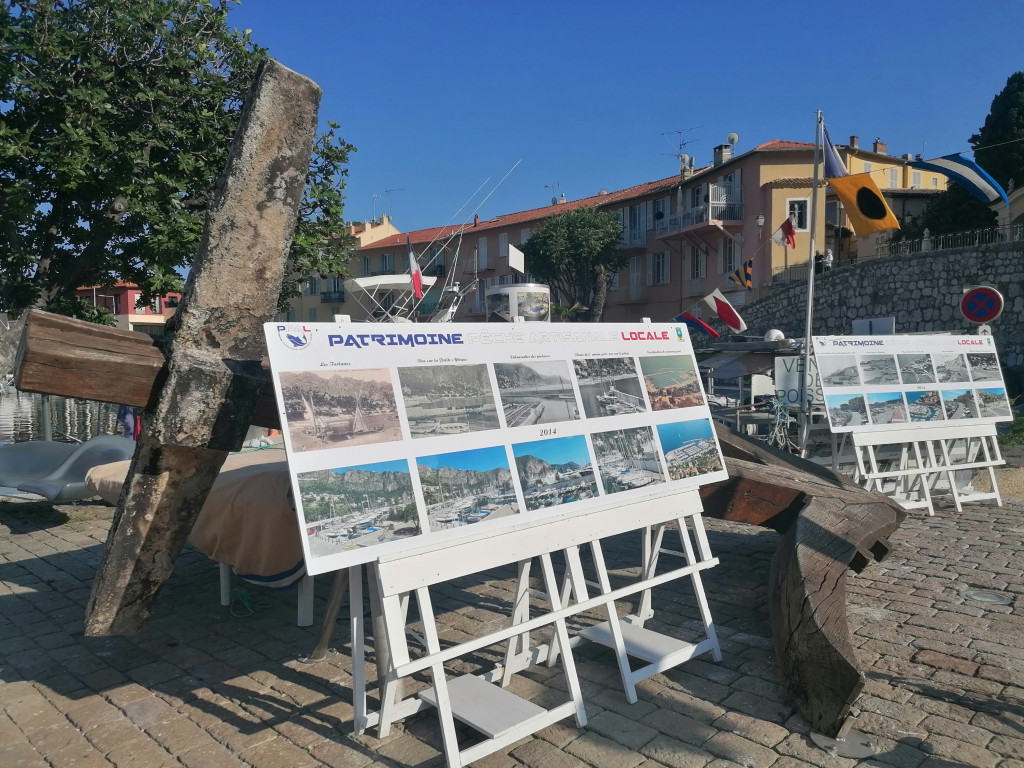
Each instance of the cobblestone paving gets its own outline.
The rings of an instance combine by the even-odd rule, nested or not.
[[[768,620],[766,576],[778,536],[769,530],[708,520],[709,539],[722,564],[704,573],[704,582],[722,645],[722,663],[702,657],[639,684],[640,702],[628,705],[610,652],[583,644],[576,656],[590,723],[582,730],[569,718],[474,764],[491,768],[574,768],[681,768],[843,766],[1024,768],[1024,620],[1017,609],[1024,587],[1024,503],[1014,501],[1001,508],[940,509],[931,519],[914,510],[892,540],[890,559],[849,578],[849,621],[868,682],[854,712],[853,727],[870,737],[877,754],[860,762],[827,753],[810,741],[808,725],[791,707],[776,673]],[[83,611],[113,509],[74,504],[55,506],[0,501],[0,768],[163,768],[269,768],[419,766],[443,765],[437,719],[430,710],[408,719],[384,739],[353,735],[347,621],[338,622],[335,653],[319,664],[300,661],[314,645],[319,627],[295,627],[295,595],[248,591],[253,615],[236,615],[219,605],[217,566],[193,550],[185,550],[145,629],[133,637],[85,638],[82,634]],[[512,567],[445,585],[435,596],[443,644],[503,626],[515,580]],[[683,637],[699,629],[699,615],[685,580],[655,592],[656,629]],[[566,698],[562,674],[541,666],[518,675],[511,689],[546,706]],[[614,575],[627,576],[638,549],[635,535],[616,538],[604,548]],[[483,670],[500,658],[502,649],[492,647],[450,666],[450,672]],[[318,578],[317,617],[321,616],[330,579]],[[366,674],[375,678],[371,655]]]

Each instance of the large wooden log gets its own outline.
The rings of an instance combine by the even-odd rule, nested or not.
[[[320,90],[315,83],[271,60],[264,60],[249,93],[225,171],[213,195],[198,254],[177,313],[164,384],[157,399],[144,411],[142,431],[86,609],[86,635],[131,634],[139,630],[169,574],[229,450],[239,443],[248,426],[264,380],[259,361],[263,350],[262,325],[273,316],[307,175],[316,125]]]

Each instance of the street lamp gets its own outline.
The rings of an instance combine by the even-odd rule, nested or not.
[[[765,217],[763,213],[759,213],[756,218],[755,221],[758,228],[758,242],[760,243],[762,236],[762,229],[765,222]]]

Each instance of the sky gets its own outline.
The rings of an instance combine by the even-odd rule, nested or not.
[[[535,2],[288,0],[245,0],[228,14],[231,27],[252,30],[252,39],[283,64],[311,78],[323,88],[319,122],[339,122],[339,135],[358,149],[350,157],[345,220],[362,221],[388,213],[399,230],[406,232],[547,206],[555,195],[574,200],[676,175],[680,151],[692,156],[697,167],[711,163],[713,149],[736,132],[735,155],[772,139],[813,142],[816,110],[822,110],[833,143],[844,144],[856,134],[863,149],[879,136],[891,155],[921,154],[928,158],[970,150],[969,137],[980,129],[995,97],[1013,73],[1024,69],[1024,0],[900,0],[892,3],[794,2],[656,2],[638,5],[610,0]]]

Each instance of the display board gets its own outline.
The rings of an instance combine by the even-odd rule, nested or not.
[[[486,296],[487,315],[489,320],[511,322],[520,319],[525,322],[545,322],[550,320],[550,289],[545,284],[530,284],[496,285],[487,289]]]
[[[875,431],[904,429],[908,426],[950,426],[990,423],[1013,420],[993,337],[987,335],[918,335],[813,337],[813,348],[832,432]]]
[[[727,478],[685,325],[670,324],[561,326],[524,324],[267,324],[265,330],[308,571],[313,575],[372,560],[383,547],[399,548],[459,537],[481,526],[512,526],[524,516],[541,516],[621,501],[625,505]]]

